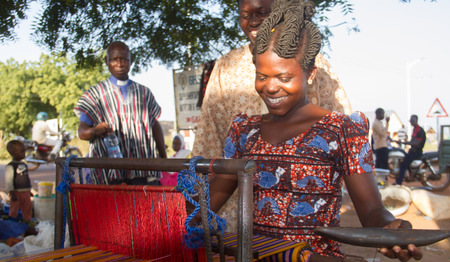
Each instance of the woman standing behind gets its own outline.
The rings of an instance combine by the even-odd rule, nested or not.
[[[172,143],[172,147],[175,152],[175,154],[168,158],[190,158],[190,155],[191,151],[185,148],[185,144],[184,137],[180,134],[176,134],[173,139]],[[177,172],[162,172],[162,177],[160,181],[161,185],[166,186],[173,186],[177,185]]]
[[[408,221],[397,219],[383,207],[373,173],[373,157],[368,140],[368,120],[362,113],[355,113],[350,116],[336,112],[332,112],[312,104],[307,97],[308,83],[314,79],[316,72],[314,61],[320,49],[321,41],[320,32],[310,20],[315,10],[311,1],[305,2],[299,0],[285,1],[275,1],[270,16],[265,19],[258,32],[253,53],[256,70],[255,89],[268,107],[269,114],[249,116],[243,113],[236,115],[231,125],[225,145],[224,158],[245,158],[255,160],[257,167],[257,172],[253,178],[254,194],[254,211],[253,230],[257,234],[299,242],[308,242],[314,254],[310,256],[310,261],[328,261],[329,257],[334,257],[334,261],[341,261],[344,256],[339,243],[314,234],[312,230],[318,227],[339,227],[339,214],[342,201],[341,189],[344,181],[363,227],[412,228]],[[211,209],[216,212],[227,200],[237,186],[236,176],[216,175],[210,185]],[[409,245],[407,249],[402,250],[398,245],[390,249],[382,248],[380,252],[391,258],[397,258],[404,262],[412,257],[420,260],[423,254],[413,245]]]

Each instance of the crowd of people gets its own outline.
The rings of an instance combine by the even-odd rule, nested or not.
[[[389,118],[381,108],[377,109],[373,127],[373,144],[369,140],[369,121],[363,113],[353,112],[345,93],[330,65],[320,53],[321,33],[312,21],[314,6],[312,1],[294,0],[239,0],[240,26],[250,43],[227,53],[216,61],[206,88],[192,152],[185,148],[183,135],[173,136],[172,146],[175,152],[172,158],[188,158],[192,156],[201,156],[208,159],[218,158],[233,159],[246,158],[256,161],[257,171],[253,179],[254,193],[254,233],[304,243],[305,248],[298,254],[302,261],[346,261],[338,243],[312,233],[315,227],[338,227],[343,188],[344,184],[352,199],[362,227],[399,228],[412,228],[409,222],[396,218],[383,207],[373,173],[373,168],[387,168]],[[158,119],[162,110],[150,89],[130,79],[129,73],[133,60],[129,47],[122,41],[114,41],[107,47],[105,62],[112,76],[87,90],[76,104],[74,111],[79,118],[78,134],[81,139],[89,141],[89,157],[108,157],[108,152],[102,137],[112,133],[117,136],[123,158],[167,158],[163,132]],[[26,199],[30,189],[26,166],[21,161],[24,157],[23,145],[18,141],[7,145],[13,160],[7,167],[8,188],[12,202],[10,216],[14,216],[19,208],[23,210],[25,220],[29,219],[30,206]],[[91,179],[94,184],[176,185],[176,174],[141,171],[91,169]],[[236,231],[237,211],[236,191],[237,181],[235,177],[216,174],[210,182],[211,210],[228,219],[230,231]],[[417,124],[417,116],[412,116],[410,121],[414,129],[411,141],[394,141],[411,146],[406,162],[420,155],[425,141],[423,129]],[[414,244],[402,249],[398,246],[378,249],[385,256],[405,261],[411,258],[419,260],[423,255]],[[37,124],[44,130],[45,119],[38,116]],[[401,174],[396,184],[403,183]],[[374,166],[372,146],[376,156]],[[47,139],[41,143],[51,143]]]

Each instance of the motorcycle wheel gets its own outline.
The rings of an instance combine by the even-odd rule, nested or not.
[[[444,172],[440,173],[439,170],[439,160],[430,161],[431,167],[424,164],[422,164],[421,169],[425,171],[421,174],[421,183],[425,186],[426,186],[430,187],[432,191],[441,191],[447,188],[450,184],[450,170],[448,169]],[[433,175],[433,173],[431,169],[432,167],[435,173]]]
[[[82,157],[82,155],[81,151],[77,148],[73,148],[71,149],[67,152],[65,157],[67,157],[71,155],[76,155],[78,157]]]
[[[26,150],[25,157],[24,161],[25,161],[28,167],[28,171],[33,171],[37,169],[40,165],[41,164],[35,163],[31,163],[26,161],[27,158],[33,158],[34,156],[34,148],[32,147],[28,147]]]

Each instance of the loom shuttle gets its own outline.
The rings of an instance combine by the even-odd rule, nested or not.
[[[418,247],[421,246],[426,246],[450,237],[450,230],[432,230],[410,229],[394,229],[372,228],[355,228],[333,227],[321,227],[314,229],[314,233],[340,242],[357,246],[371,247],[380,248],[385,247],[390,248],[397,245],[405,249],[409,244],[413,244]]]

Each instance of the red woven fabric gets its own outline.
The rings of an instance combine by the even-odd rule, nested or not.
[[[171,187],[149,186],[131,186],[81,185],[71,184],[72,190],[70,196],[71,202],[72,222],[75,244],[82,244],[96,247],[102,250],[108,250],[114,253],[128,255],[138,258],[162,261],[196,261],[196,250],[189,250],[183,243],[183,237],[185,233],[184,224],[186,217],[185,201],[182,195]]]

